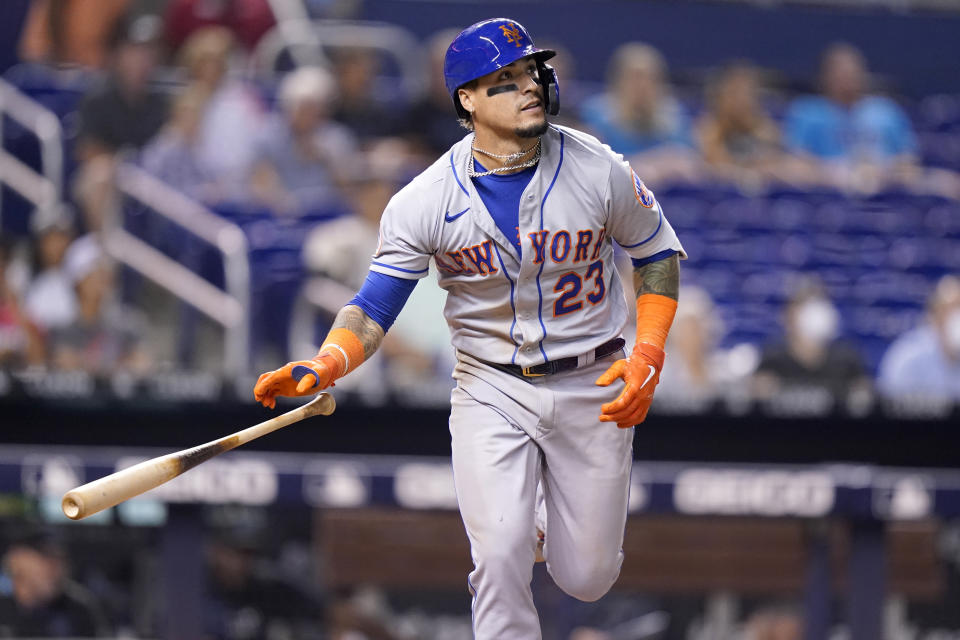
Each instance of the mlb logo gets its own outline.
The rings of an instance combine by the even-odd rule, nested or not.
[[[643,206],[647,208],[652,208],[655,204],[655,200],[652,192],[647,189],[644,184],[635,171],[631,169],[635,194],[638,201]]]

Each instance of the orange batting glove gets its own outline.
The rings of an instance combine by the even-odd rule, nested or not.
[[[622,378],[625,383],[625,387],[614,401],[602,405],[599,420],[603,422],[616,422],[619,428],[629,428],[644,421],[653,400],[655,387],[658,383],[665,356],[664,351],[654,345],[646,343],[637,343],[629,358],[617,360],[595,383],[600,386],[607,386],[617,379]]]
[[[266,407],[273,409],[276,404],[276,395],[294,397],[315,394],[321,390],[334,385],[333,381],[340,376],[341,365],[331,353],[325,352],[310,360],[297,361],[291,362],[276,370],[264,373],[259,378],[254,388],[255,399]]]
[[[342,328],[336,328],[331,331],[317,355],[313,359],[291,362],[276,370],[262,374],[259,378],[254,388],[255,399],[266,407],[275,408],[277,395],[294,397],[314,394],[323,389],[334,386],[334,381],[344,375],[364,361],[364,350],[360,341],[353,332]]]

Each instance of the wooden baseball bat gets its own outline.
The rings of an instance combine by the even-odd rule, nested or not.
[[[219,439],[191,448],[147,460],[71,490],[65,494],[62,500],[62,510],[69,519],[78,520],[99,512],[161,485],[212,458],[262,436],[314,415],[331,415],[335,409],[335,400],[329,393],[321,393],[310,402],[276,417]]]

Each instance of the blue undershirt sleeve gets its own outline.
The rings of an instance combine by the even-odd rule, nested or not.
[[[367,315],[381,326],[386,334],[394,322],[414,289],[419,280],[402,278],[373,271],[369,272],[363,285],[360,290],[348,304],[360,307]]]
[[[647,264],[667,258],[679,252],[671,248],[641,259],[631,258],[632,264],[634,268],[637,268]]]

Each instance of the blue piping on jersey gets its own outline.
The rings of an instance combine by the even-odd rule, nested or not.
[[[658,224],[654,232],[650,236],[643,240],[635,244],[629,245],[621,245],[621,247],[626,248],[633,248],[639,246],[648,242],[654,238],[657,234],[661,228],[663,219],[662,210],[658,206],[659,211]]]
[[[422,273],[426,273],[429,271],[429,267],[425,269],[421,270],[412,270],[398,267],[382,263],[375,261],[371,261],[371,264],[395,270],[402,272],[414,274]]]
[[[453,158],[453,151],[451,150],[449,158],[450,160],[450,164],[454,177],[456,181],[463,193],[469,195],[469,193],[459,179],[454,165]]]
[[[510,363],[515,364],[516,355],[518,354],[519,344],[513,339],[513,331],[516,325],[516,311],[514,299],[515,290],[513,281],[508,274],[496,243],[492,243],[495,250],[504,275],[508,280],[510,284],[510,302],[513,313],[513,321],[510,326],[509,333],[511,341],[515,344],[515,349]]]
[[[543,331],[543,336],[539,344],[540,351],[546,363],[548,360],[547,356],[543,347],[543,342],[547,336],[547,331],[543,321],[542,306],[543,297],[540,279],[546,260],[546,256],[544,256],[536,280],[539,298],[539,306],[538,311],[539,321]],[[558,130],[560,137],[560,157],[556,171],[552,181],[545,194],[541,203],[540,216],[540,230],[543,230],[543,213],[546,200],[552,190],[558,176],[563,161],[564,149],[564,134]]]

